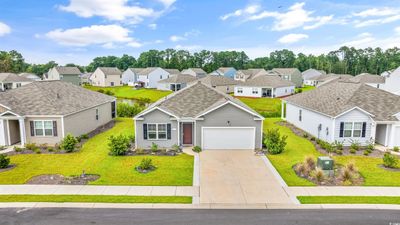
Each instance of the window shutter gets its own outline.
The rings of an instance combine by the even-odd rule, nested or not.
[[[170,140],[171,138],[171,124],[167,124],[167,139]]]
[[[366,135],[366,122],[363,122],[362,129],[362,137],[365,137]]]
[[[53,121],[53,136],[58,136],[57,129],[57,121]]]
[[[340,130],[339,137],[343,137],[344,135],[344,122],[341,122],[340,125]]]
[[[147,140],[148,136],[147,138],[147,124],[145,124],[147,123],[143,124],[143,136],[144,140]]]
[[[30,121],[30,130],[31,136],[35,136],[34,127],[34,122],[32,121]]]

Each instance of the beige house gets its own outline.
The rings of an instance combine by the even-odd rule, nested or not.
[[[33,80],[20,76],[17,75],[13,73],[0,73],[0,91],[4,91],[21,87],[22,86],[33,82]]]
[[[24,145],[27,143],[45,144],[53,145],[58,143],[69,133],[76,136],[88,133],[109,122],[116,116],[116,99],[107,95],[85,89],[67,82],[57,81],[38,81],[6,92],[0,93],[0,146],[6,146],[19,144]]]
[[[91,81],[93,86],[107,87],[114,86],[121,86],[123,85],[122,80],[122,73],[118,68],[114,67],[98,67],[92,74],[90,78]]]

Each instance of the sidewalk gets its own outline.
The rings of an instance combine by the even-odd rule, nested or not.
[[[288,194],[292,196],[400,196],[400,187],[376,187],[354,186],[344,186],[340,187],[285,187]]]
[[[83,185],[0,185],[0,195],[22,194],[41,195],[116,195],[139,196],[186,196],[199,197],[199,188],[190,186],[105,186]]]

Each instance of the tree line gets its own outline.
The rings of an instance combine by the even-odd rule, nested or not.
[[[220,67],[233,67],[237,69],[259,68],[263,68],[267,70],[274,68],[287,68],[294,67],[302,71],[312,68],[326,71],[327,73],[348,74],[356,75],[362,73],[380,74],[385,71],[394,69],[400,66],[400,49],[396,47],[385,50],[378,48],[371,48],[359,49],[344,46],[327,54],[322,54],[318,55],[298,53],[298,54],[286,49],[274,51],[267,56],[251,59],[242,51],[212,51],[204,50],[194,53],[184,50],[167,49],[163,50],[151,50],[141,53],[138,58],[125,54],[121,57],[113,56],[103,56],[94,58],[90,64],[86,66],[82,65],[68,64],[64,66],[77,66],[83,72],[92,72],[98,67],[117,67],[122,70],[133,67],[143,68],[148,67],[152,67],[175,68],[181,70],[191,67],[198,67],[202,68],[207,72],[211,72]],[[28,72],[40,75],[47,72],[51,68],[58,65],[55,61],[51,61],[45,64],[31,64],[27,63],[20,52],[14,51],[0,51],[0,72],[15,72],[13,73]]]

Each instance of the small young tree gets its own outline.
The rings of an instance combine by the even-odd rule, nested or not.
[[[124,135],[120,134],[122,135],[114,136],[110,136],[108,146],[109,146],[110,154],[116,156],[125,155],[127,152],[129,148],[130,142],[129,143],[129,138]]]
[[[8,167],[10,163],[10,159],[6,156],[8,155],[2,154],[0,154],[0,169],[3,169]]]
[[[67,152],[71,152],[75,150],[76,145],[78,142],[78,141],[73,135],[69,134],[67,134],[62,141],[59,147]]]
[[[397,166],[399,159],[395,156],[393,155],[388,152],[384,154],[383,159],[383,163],[385,167],[391,168],[395,168]]]
[[[281,137],[281,135],[278,129],[270,129],[272,130],[267,130],[265,137],[264,143],[267,148],[268,152],[271,154],[279,154],[283,152],[285,147],[287,143],[286,142],[287,136],[285,136],[285,135]]]

